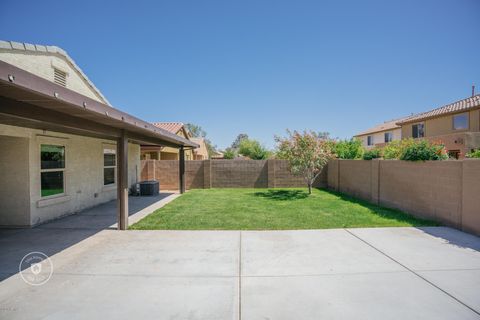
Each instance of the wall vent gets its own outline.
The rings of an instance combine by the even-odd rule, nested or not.
[[[60,86],[66,87],[67,78],[67,74],[64,72],[58,69],[54,68],[54,82],[57,84],[62,85]]]

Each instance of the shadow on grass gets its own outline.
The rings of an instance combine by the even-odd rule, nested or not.
[[[412,224],[412,226],[440,226],[441,224],[437,222],[416,217],[408,213],[402,211],[398,209],[392,208],[383,207],[369,202],[365,200],[356,198],[343,193],[327,189],[322,188],[318,188],[318,189],[335,196],[340,198],[341,200],[367,208],[373,212],[373,213],[382,217],[398,221],[399,222],[404,222]]]
[[[308,193],[304,191],[300,190],[268,190],[264,192],[255,192],[254,195],[258,197],[268,198],[268,199],[284,201],[293,200],[304,199],[308,197]]]

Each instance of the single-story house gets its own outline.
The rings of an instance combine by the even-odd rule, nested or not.
[[[139,181],[140,145],[146,144],[179,149],[180,191],[184,192],[185,149],[197,147],[192,141],[162,129],[113,107],[63,49],[56,47],[4,41],[0,41],[0,145],[3,151],[0,155],[0,227],[29,227],[118,198],[118,229],[126,229],[128,224],[128,196],[130,187]]]
[[[175,148],[167,147],[162,147],[147,145],[141,145],[141,160],[179,160],[179,150]],[[179,122],[154,122],[153,125],[158,128],[162,129],[185,139],[191,140],[191,136],[188,130],[183,123]],[[192,149],[185,149],[185,160],[194,160],[194,153]]]

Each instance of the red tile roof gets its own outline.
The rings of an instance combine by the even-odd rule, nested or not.
[[[397,122],[398,125],[414,122],[420,121],[426,119],[448,114],[461,112],[480,107],[480,95],[476,95],[471,97],[457,101],[435,109],[422,113],[417,114]]]
[[[154,122],[153,125],[157,127],[168,131],[172,133],[177,134],[177,132],[181,130],[184,125],[182,122]]]

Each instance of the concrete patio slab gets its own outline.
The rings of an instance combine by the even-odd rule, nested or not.
[[[117,229],[117,208],[116,199],[105,203],[48,223],[40,225],[36,228],[49,229],[56,229],[60,228],[67,229],[90,229],[101,230],[109,228],[112,229]],[[154,196],[149,196],[129,197],[129,225],[137,222],[142,218],[177,198],[180,194],[172,192],[165,192]]]
[[[480,310],[480,269],[474,270],[453,270],[431,271],[422,271],[417,273],[438,287],[441,288],[456,298],[475,310]]]
[[[55,227],[48,225],[28,230],[1,230],[0,238],[0,319],[90,319],[99,318],[136,319],[430,319],[480,319],[478,247],[480,249],[480,238],[447,228],[395,228],[277,231],[134,231],[98,230],[100,223],[91,228],[72,228],[72,224],[56,220]],[[16,269],[22,256],[31,251],[42,251],[49,255],[54,267],[53,277],[45,284],[38,287],[26,284]],[[105,214],[89,212],[83,215],[95,219]]]
[[[400,320],[411,319],[432,319],[439,320],[464,319],[478,319],[479,315],[465,307],[411,273],[405,272],[362,274],[284,277],[250,277],[242,278],[242,319],[271,319],[280,320],[301,319],[305,320],[324,319],[396,319]]]
[[[251,276],[258,276],[267,275],[271,276],[312,275],[346,273],[404,271],[404,269],[396,263],[388,259],[378,252],[357,239],[343,229],[321,230],[323,231],[313,230],[282,231],[266,231],[254,232],[248,231],[242,232],[242,275]]]
[[[424,228],[369,228],[349,229],[350,232],[410,269],[419,271],[424,270],[478,269],[480,269],[480,242],[478,237],[453,229],[445,227],[426,227]]]
[[[56,263],[56,270],[60,273],[109,275],[130,275],[157,276],[193,276],[203,277],[214,276],[237,277],[239,272],[239,232],[215,232],[201,231],[197,232],[183,231],[135,231],[121,232],[104,230],[81,247],[88,245],[88,250],[78,249],[63,253],[59,260],[65,260],[68,255],[75,257],[75,264],[64,264]]]
[[[67,274],[58,274],[40,289],[29,288],[15,292],[10,292],[5,299],[5,292],[0,293],[0,319],[9,319],[140,319],[238,319],[238,282],[236,278],[222,277],[218,278],[198,277],[161,277],[137,275],[124,276],[94,275],[87,276]]]

